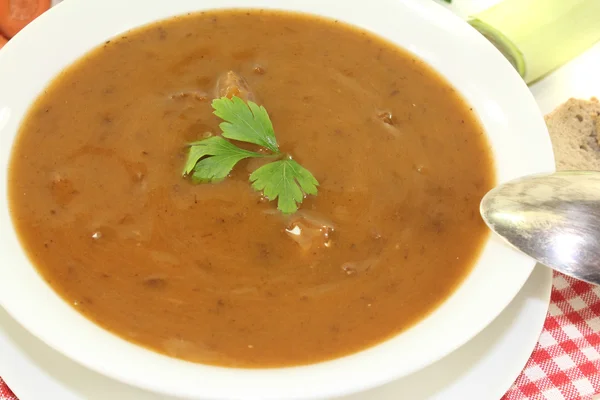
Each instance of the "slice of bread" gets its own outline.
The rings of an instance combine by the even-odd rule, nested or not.
[[[555,156],[557,170],[595,170],[600,171],[600,102],[595,98],[588,100],[573,99],[572,98],[544,117],[550,134]]]

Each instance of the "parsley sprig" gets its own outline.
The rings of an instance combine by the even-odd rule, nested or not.
[[[281,154],[271,121],[265,108],[251,101],[245,102],[237,97],[230,98],[225,97],[213,100],[212,105],[215,114],[224,121],[219,126],[222,131],[222,136],[214,136],[190,144],[187,160],[182,174],[197,183],[210,183],[222,181],[227,177],[238,162],[247,158],[270,158],[274,160],[255,170],[249,177],[253,189],[262,193],[270,201],[278,200],[277,207],[282,213],[289,214],[295,213],[306,195],[316,195],[319,183],[311,173],[288,155]],[[241,149],[226,139],[234,140],[258,145],[268,151],[267,154]]]

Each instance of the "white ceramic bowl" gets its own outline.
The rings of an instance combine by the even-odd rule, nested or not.
[[[183,0],[158,1],[137,0],[67,0],[39,18],[7,44],[0,54],[0,296],[2,306],[27,329],[54,348],[91,369],[130,384],[167,394],[204,399],[301,399],[330,397],[363,390],[411,373],[441,358],[471,339],[501,312],[523,285],[535,263],[491,237],[473,271],[455,293],[427,318],[409,330],[379,345],[346,357],[309,366],[259,370],[228,369],[189,363],[151,352],[121,339],[91,323],[58,297],[36,272],[20,246],[12,226],[7,205],[7,165],[15,134],[30,104],[58,72],[92,48],[113,36],[134,27],[171,16],[202,9],[236,7],[271,8],[301,11],[339,19],[369,30],[394,42],[425,60],[452,82],[474,108],[484,125],[492,145],[500,182],[531,173],[552,171],[554,164],[551,146],[544,122],[530,92],[506,60],[482,37],[465,23],[432,0],[286,0]]]

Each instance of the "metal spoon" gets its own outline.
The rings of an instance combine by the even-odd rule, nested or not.
[[[572,277],[591,283],[600,285],[600,172],[582,171],[565,171],[550,174],[527,176],[498,186],[486,194],[482,200],[480,210],[483,219],[490,228],[514,247],[545,265]]]

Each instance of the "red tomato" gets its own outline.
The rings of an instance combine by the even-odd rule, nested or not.
[[[15,35],[29,23],[51,7],[51,0],[0,0],[0,30],[6,37],[10,38]]]

